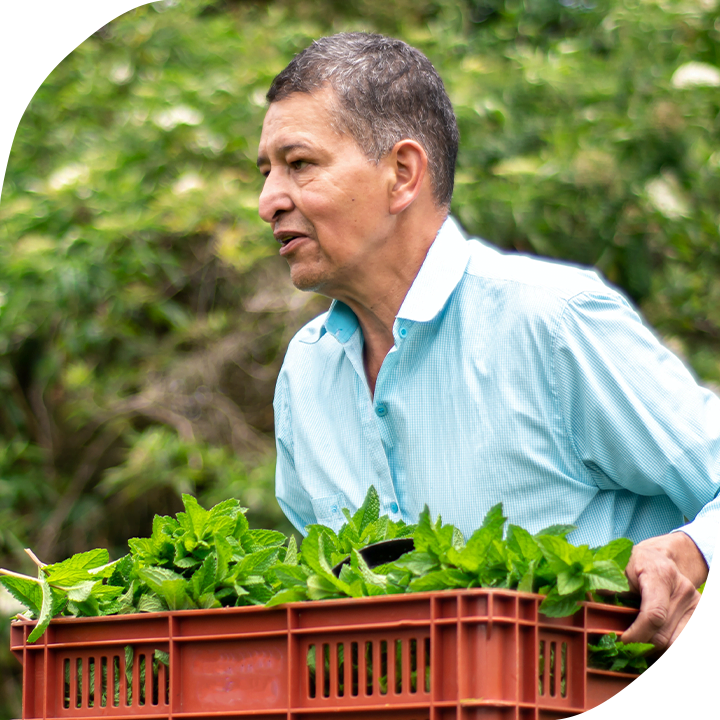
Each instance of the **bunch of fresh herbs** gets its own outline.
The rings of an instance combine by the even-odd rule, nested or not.
[[[599,548],[572,545],[566,538],[574,526],[557,524],[534,534],[512,523],[505,532],[506,521],[500,503],[490,510],[481,525],[467,541],[455,526],[432,519],[426,506],[415,526],[380,515],[380,499],[374,487],[370,488],[362,506],[353,514],[344,508],[346,522],[337,533],[327,526],[311,525],[298,551],[295,539],[276,531],[250,529],[244,510],[237,500],[227,500],[206,511],[191,495],[183,495],[185,511],[175,517],[155,516],[151,537],[129,539],[129,554],[111,563],[105,549],[77,554],[60,563],[45,565],[30,552],[38,567],[38,578],[0,569],[0,582],[28,609],[30,617],[39,621],[28,638],[32,642],[41,636],[54,616],[95,616],[184,609],[252,605],[274,606],[289,602],[479,587],[507,588],[546,595],[539,608],[545,615],[558,617],[573,614],[587,597],[598,600],[597,591],[626,592],[629,586],[624,571],[632,549],[632,541],[619,538]],[[371,569],[359,551],[375,542],[412,536],[415,548],[395,561]],[[603,638],[594,653],[613,668],[639,670],[646,648],[631,647],[627,662],[620,642]],[[336,566],[349,556],[349,561],[336,573]]]
[[[192,496],[183,495],[185,510],[175,517],[155,516],[151,537],[129,539],[130,554],[110,563],[107,550],[95,550],[75,555],[61,563],[46,565],[37,560],[38,578],[1,570],[0,580],[14,597],[25,606],[38,623],[28,639],[32,642],[41,636],[54,615],[95,616],[184,609],[265,604],[275,593],[268,580],[268,570],[287,561],[292,563],[297,554],[294,537],[285,545],[287,538],[278,531],[250,529],[244,510],[237,500],[227,500],[208,510],[203,509]]]

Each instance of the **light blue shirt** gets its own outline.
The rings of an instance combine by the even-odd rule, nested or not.
[[[363,337],[355,314],[340,301],[303,328],[291,342],[276,386],[277,497],[288,518],[301,531],[312,522],[339,528],[344,521],[341,508],[357,509],[371,484],[379,491],[383,514],[414,523],[425,504],[468,536],[479,526],[489,508],[501,501],[509,521],[534,532],[555,523],[576,525],[571,542],[596,546],[622,536],[637,541],[670,531],[693,519],[685,528],[709,562],[718,532],[720,477],[720,399],[697,384],[682,362],[661,344],[624,299],[590,270],[499,251],[480,240],[467,240],[451,219],[442,227],[402,305],[393,326],[394,344],[379,372],[373,398],[363,368]]]

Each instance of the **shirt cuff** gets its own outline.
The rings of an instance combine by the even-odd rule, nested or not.
[[[683,532],[689,536],[694,542],[700,551],[706,561],[709,569],[713,558],[713,554],[720,532],[720,507],[717,499],[704,508],[692,522],[673,531],[674,532]]]

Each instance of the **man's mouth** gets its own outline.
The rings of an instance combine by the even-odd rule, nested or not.
[[[295,247],[308,237],[300,232],[286,232],[284,233],[276,233],[275,236],[282,246],[280,250],[280,255],[284,255],[293,251]]]

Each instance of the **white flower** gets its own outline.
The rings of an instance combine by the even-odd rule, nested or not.
[[[186,193],[192,190],[202,189],[205,184],[202,178],[197,173],[191,172],[187,172],[180,176],[173,186],[172,191],[178,195]]]
[[[716,67],[707,63],[693,62],[682,64],[674,73],[671,80],[672,85],[677,88],[702,87],[716,87],[720,86],[720,70]]]
[[[669,173],[664,174],[649,181],[645,187],[645,191],[650,202],[658,211],[668,218],[673,219],[689,215],[690,211],[689,204],[683,196],[681,187],[675,176]]]
[[[201,112],[186,105],[178,105],[158,114],[154,118],[154,122],[162,129],[168,131],[181,124],[190,125],[198,125],[203,121],[204,117]]]
[[[109,75],[112,82],[119,85],[127,83],[134,75],[134,70],[131,64],[127,62],[123,62],[114,65],[111,69]]]
[[[65,187],[77,184],[79,182],[86,182],[89,174],[87,166],[79,164],[72,164],[63,167],[55,171],[48,179],[48,185],[50,189],[57,191]]]

